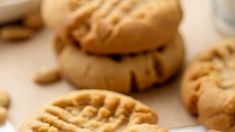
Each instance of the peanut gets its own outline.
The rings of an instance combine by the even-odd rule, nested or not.
[[[18,40],[23,40],[29,38],[33,35],[33,31],[32,29],[21,26],[15,25],[8,25],[10,26],[6,26],[1,29],[0,33],[0,37],[5,40],[13,41]]]
[[[35,73],[34,77],[33,78],[34,81],[39,84],[49,84],[60,80],[60,76],[59,71],[57,68],[53,68],[45,67],[46,68],[42,68],[39,72]]]

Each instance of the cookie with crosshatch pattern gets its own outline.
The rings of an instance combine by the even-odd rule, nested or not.
[[[55,48],[57,53],[61,75],[63,76],[76,86],[80,88],[85,88],[106,89],[120,92],[125,93],[129,93],[135,91],[142,91],[152,87],[155,84],[161,84],[165,82],[178,73],[184,61],[184,44],[180,34],[177,34],[170,44],[164,46],[151,51],[137,54],[124,55],[108,56],[101,56],[86,53],[75,46],[69,44],[65,45],[59,38],[55,43]]]
[[[54,30],[62,38],[70,43],[74,43],[78,45],[81,50],[93,53],[102,54],[117,54],[136,53],[151,50],[162,46],[169,43],[176,33],[180,22],[182,18],[182,13],[179,0],[57,0],[56,4],[54,0],[44,0],[42,7],[43,15],[46,24]]]
[[[182,98],[186,106],[190,112],[198,117],[199,122],[203,124],[207,127],[211,129],[215,129],[227,132],[235,132],[235,117],[234,119],[235,111],[235,39],[231,40],[228,40],[217,45],[200,53],[192,62],[187,69],[183,78],[181,92]]]
[[[53,101],[44,107],[41,111],[36,114],[30,119],[25,122],[20,129],[19,132],[145,132],[143,131],[138,131],[144,128],[151,130],[157,130],[153,132],[165,132],[165,129],[158,128],[156,125],[158,117],[151,109],[140,102],[128,96],[113,92],[100,90],[79,90],[81,91],[76,91],[64,96],[57,99]]]

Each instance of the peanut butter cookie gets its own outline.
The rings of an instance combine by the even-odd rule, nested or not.
[[[229,40],[218,45],[199,54],[195,59],[189,66],[185,73],[184,77],[182,81],[182,87],[181,91],[183,100],[186,106],[190,112],[198,117],[198,121],[203,124],[207,127],[211,129],[215,129],[227,132],[235,132],[235,117],[234,119],[235,111],[235,40]]]
[[[99,56],[85,53],[75,46],[68,45],[62,46],[62,42],[57,41],[55,48],[58,54],[58,58],[60,67],[61,74],[74,84],[82,88],[86,88],[107,89],[120,92],[127,93],[134,91],[141,91],[151,87],[155,84],[159,84],[163,83],[178,72],[183,62],[184,58],[184,47],[183,40],[179,34],[175,36],[175,37],[170,44],[164,46],[151,51],[137,54],[123,55],[103,56]]]
[[[56,4],[53,0],[44,0],[42,7],[42,12],[45,23],[64,39],[70,43],[76,43],[82,51],[86,51],[99,54],[113,54],[136,53],[157,48],[169,43],[169,41],[177,32],[178,27],[182,17],[182,13],[179,0],[91,0],[57,0]]]
[[[133,131],[126,131],[129,129],[136,129],[137,126],[143,124],[156,125],[158,118],[156,114],[148,107],[130,97],[116,93],[107,91],[99,90],[80,90],[67,95],[60,98],[50,103],[46,106],[32,118],[25,122],[20,129],[19,132],[135,132]],[[153,126],[145,126],[150,130],[151,130]],[[155,126],[156,130],[161,129],[156,127]],[[139,128],[144,127],[143,125]],[[140,132],[145,132],[143,131],[137,131]]]

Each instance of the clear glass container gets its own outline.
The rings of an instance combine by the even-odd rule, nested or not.
[[[216,29],[222,33],[227,36],[235,36],[235,0],[212,0],[213,8],[214,18]]]

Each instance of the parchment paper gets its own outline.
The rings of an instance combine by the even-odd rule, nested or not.
[[[48,86],[39,86],[34,83],[31,78],[34,72],[44,66],[52,66],[56,65],[56,60],[52,48],[52,33],[45,29],[40,32],[30,40],[16,43],[0,41],[0,88],[7,89],[11,96],[11,104],[9,113],[9,117],[15,127],[19,127],[20,123],[32,114],[37,111],[45,104],[56,97],[77,89],[75,88],[64,80],[58,83]],[[183,0],[182,4],[184,11],[184,19],[180,28],[185,40],[187,52],[187,57],[186,55],[187,62],[199,51],[210,46],[214,43],[224,39],[221,35],[215,31],[210,11],[210,0]],[[150,106],[157,112],[160,117],[159,122],[160,126],[169,128],[190,126],[191,125],[196,125],[195,118],[188,114],[181,103],[179,95],[179,89],[180,75],[176,78],[164,86],[152,89],[145,92],[132,94],[136,98]]]

